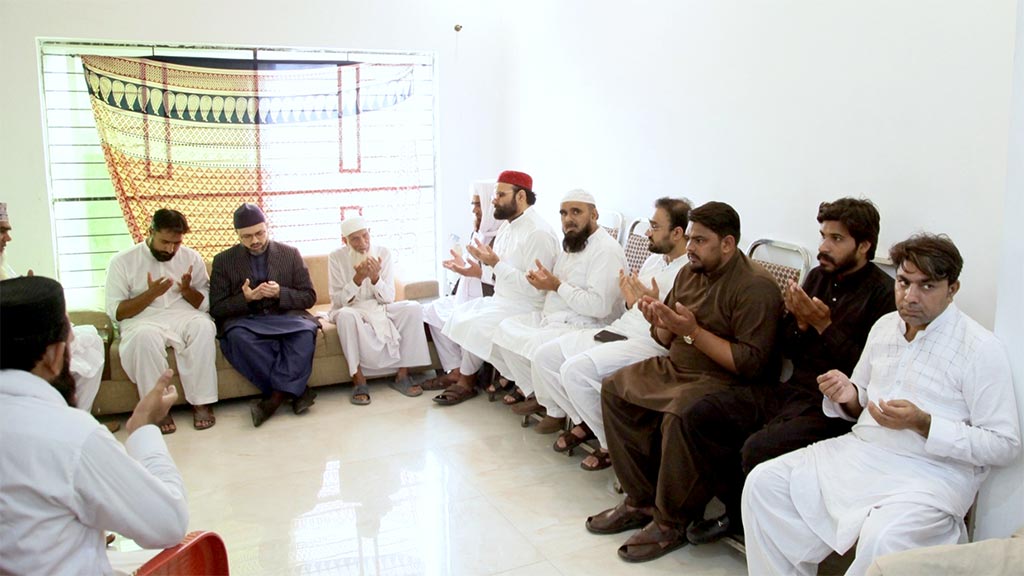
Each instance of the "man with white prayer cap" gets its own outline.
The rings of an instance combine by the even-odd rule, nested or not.
[[[409,367],[427,366],[431,363],[424,330],[422,306],[416,301],[395,301],[395,282],[391,252],[386,247],[371,245],[370,227],[363,218],[358,216],[344,219],[341,224],[344,246],[329,254],[329,288],[332,305],[330,318],[337,326],[337,332],[354,385],[351,402],[358,405],[370,404],[366,375],[388,372],[397,368],[397,375],[391,386],[403,395],[413,397],[421,395],[423,390],[408,375]]]
[[[494,295],[494,278],[492,273],[485,277],[480,263],[471,257],[464,258],[460,247],[452,247],[451,258],[443,261],[443,267],[457,273],[460,277],[452,294],[433,301],[423,307],[424,320],[430,332],[444,375],[427,381],[420,385],[425,390],[441,390],[458,381],[462,350],[456,343],[443,334],[443,328],[457,306],[477,298]],[[498,228],[498,223],[490,209],[483,209],[491,204],[494,188],[494,180],[479,180],[471,185],[471,204],[474,217],[474,230],[470,242],[478,241],[483,244],[491,246]]]
[[[625,310],[619,286],[619,272],[628,266],[622,246],[597,224],[598,212],[593,194],[578,188],[567,193],[560,204],[560,214],[564,237],[562,242],[563,250],[550,270],[539,262],[526,276],[530,284],[545,294],[543,309],[505,319],[499,326],[494,337],[495,353],[491,361],[499,371],[513,378],[524,395],[529,395],[534,391],[531,367],[534,354],[540,346],[569,332],[605,326],[619,317]],[[564,427],[565,417],[548,415],[537,425],[537,433],[552,433]],[[524,415],[542,410],[535,398],[513,405],[513,412]]]
[[[494,297],[477,299],[458,306],[444,328],[444,334],[463,348],[459,380],[433,399],[441,405],[455,405],[477,395],[476,383],[477,374],[484,362],[492,360],[492,342],[495,330],[501,321],[511,316],[541,310],[545,295],[527,279],[527,272],[538,263],[545,268],[552,267],[558,254],[558,242],[553,229],[533,207],[536,201],[532,177],[522,172],[506,170],[500,174],[494,187],[493,214],[495,219],[504,221],[499,228],[492,247],[477,241],[467,246],[467,250],[474,259],[480,263],[483,277],[493,276],[495,280]]]

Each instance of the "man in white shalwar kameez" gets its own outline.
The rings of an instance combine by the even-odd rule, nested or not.
[[[533,180],[528,174],[514,171],[503,171],[499,176],[495,185],[493,202],[495,219],[506,221],[499,227],[493,247],[477,242],[467,246],[467,250],[480,265],[483,277],[494,276],[495,288],[493,297],[476,299],[458,306],[445,326],[443,333],[462,348],[459,380],[435,398],[435,402],[444,405],[458,404],[476,395],[476,375],[485,360],[493,363],[492,342],[494,332],[501,321],[511,316],[541,310],[545,296],[527,280],[527,273],[538,262],[546,268],[552,267],[559,252],[558,241],[552,228],[535,209],[536,195],[532,190]]]
[[[424,390],[440,390],[458,381],[462,350],[456,343],[443,334],[443,328],[457,306],[478,298],[493,294],[494,274],[484,278],[479,263],[471,258],[464,258],[460,247],[452,247],[450,259],[443,261],[443,267],[460,275],[454,294],[439,298],[423,306],[423,314],[445,375],[427,381],[421,385]],[[486,179],[472,184],[471,204],[474,217],[474,231],[469,242],[491,245],[499,226],[490,209],[495,183]]]
[[[604,469],[611,465],[607,450],[602,416],[600,392],[603,378],[624,367],[651,357],[668,355],[668,350],[651,337],[649,324],[636,304],[644,295],[660,300],[665,296],[660,291],[671,287],[679,270],[686,264],[686,233],[690,204],[684,199],[658,198],[647,232],[650,254],[638,273],[619,272],[619,290],[628,310],[603,331],[597,328],[570,332],[539,347],[533,356],[532,377],[537,402],[546,409],[547,415],[555,418],[568,417],[576,426],[560,435],[553,447],[555,451],[565,452],[595,437],[602,446],[583,460],[580,467],[589,471]],[[609,337],[622,339],[604,342]]]
[[[539,347],[565,334],[608,325],[622,314],[624,307],[619,288],[619,273],[628,266],[622,246],[597,224],[598,212],[593,195],[583,190],[572,190],[562,198],[560,213],[563,232],[563,250],[550,271],[539,263],[526,277],[532,285],[546,294],[542,310],[511,317],[501,322],[494,336],[494,365],[503,373],[512,376],[523,395],[528,397],[534,390],[531,369],[534,354]],[[546,415],[535,430],[540,433],[550,433],[561,429],[565,421],[565,413],[558,416]],[[541,410],[535,397],[511,406],[516,414],[527,415]]]
[[[216,423],[212,406],[218,399],[217,377],[215,365],[216,345],[216,327],[209,314],[209,277],[202,257],[194,250],[182,244],[183,236],[190,230],[185,216],[175,210],[161,209],[155,211],[147,240],[115,255],[108,265],[106,288],[106,310],[111,319],[120,324],[121,339],[119,353],[125,373],[137,385],[140,398],[145,396],[168,367],[166,347],[174,348],[177,368],[186,399],[193,406],[193,425],[198,430],[208,429]],[[159,426],[164,434],[172,433],[177,429],[169,413]]]
[[[73,335],[69,342],[69,349],[71,353],[71,372],[74,377],[76,385],[75,403],[78,408],[90,413],[101,383],[102,374],[105,362],[105,346],[103,340],[94,326],[90,325],[72,326]],[[6,263],[6,245],[13,240],[9,232],[13,230],[6,203],[0,202],[0,280],[18,277],[18,273]],[[113,422],[106,424],[111,431],[116,431],[120,425]],[[32,277],[33,271],[29,270],[27,275]]]
[[[370,229],[362,217],[351,217],[341,222],[344,246],[329,254],[329,288],[332,305],[329,319],[337,325],[337,332],[353,381],[352,404],[370,404],[366,375],[378,375],[397,369],[397,374],[392,387],[406,396],[419,396],[423,392],[408,376],[408,367],[429,365],[431,361],[424,331],[422,306],[416,301],[395,301],[395,284],[392,255],[386,247],[371,245]]]
[[[1020,431],[1010,368],[1004,348],[995,336],[953,305],[962,263],[960,253],[947,237],[921,234],[893,246],[889,255],[898,270],[895,291],[897,311],[883,316],[873,326],[860,359],[850,379],[834,369],[818,378],[825,413],[857,422],[849,434],[820,442],[756,466],[746,480],[742,502],[749,574],[814,574],[820,561],[833,551],[844,553],[856,542],[856,559],[846,574],[863,575],[876,557],[912,548],[965,542],[967,533],[963,520],[990,466],[1008,464],[1020,450]]]

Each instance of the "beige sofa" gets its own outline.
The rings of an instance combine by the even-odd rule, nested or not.
[[[100,415],[130,412],[137,403],[139,398],[136,386],[128,378],[121,364],[118,349],[120,342],[109,318],[101,311],[73,311],[69,314],[74,324],[93,324],[107,339],[108,346],[106,364],[101,385],[93,406],[93,414]],[[335,326],[326,320],[320,320],[323,330],[318,333],[312,373],[309,384],[315,387],[350,382],[349,370],[342,351]],[[230,366],[218,349],[216,362],[220,400],[258,395],[259,390]],[[311,313],[330,310],[330,298],[328,288],[328,259],[326,255],[304,257],[317,295],[317,301]],[[438,291],[437,284],[434,280],[403,285],[397,282],[396,299],[425,300],[437,297]],[[431,342],[431,368],[440,368],[435,351]],[[186,402],[180,387],[180,382],[175,375],[175,383],[179,389],[179,404]],[[168,349],[169,364],[172,369],[176,367],[173,350]]]

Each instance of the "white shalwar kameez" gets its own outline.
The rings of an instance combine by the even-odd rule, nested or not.
[[[96,328],[92,325],[72,326],[74,338],[68,348],[71,355],[70,370],[76,385],[76,407],[86,411],[90,412],[96,396],[99,390],[105,361],[105,345]]]
[[[536,398],[552,417],[568,416],[573,422],[586,424],[595,434],[602,446],[606,445],[601,406],[600,394],[603,378],[624,367],[652,357],[668,355],[668,349],[655,341],[650,333],[650,325],[635,304],[606,329],[611,332],[625,336],[626,340],[603,343],[593,340],[600,329],[590,329],[570,332],[538,348],[533,358],[532,377]],[[688,261],[684,256],[669,261],[662,254],[651,254],[643,264],[638,275],[640,281],[649,288],[654,280],[662,292],[672,286],[679,271]]]
[[[463,350],[452,340],[443,334],[443,329],[456,307],[472,300],[483,297],[484,284],[491,286],[495,283],[492,269],[486,274],[481,273],[481,278],[461,276],[459,280],[454,294],[443,296],[423,306],[424,321],[428,326],[442,368],[446,373],[460,366]],[[471,197],[479,197],[482,211],[479,229],[472,234],[470,241],[488,245],[494,240],[498,227],[498,222],[494,219],[491,207],[495,183],[491,180],[475,181],[471,189]]]
[[[152,389],[160,375],[168,368],[166,347],[174,348],[178,375],[187,401],[194,406],[216,403],[218,396],[216,368],[216,327],[209,315],[209,277],[200,253],[183,245],[169,261],[161,262],[154,257],[145,241],[115,255],[108,266],[106,286],[106,311],[112,320],[116,320],[116,309],[121,302],[137,297],[149,288],[147,274],[154,280],[162,277],[170,279],[175,284],[137,315],[119,322],[121,337],[119,352],[124,371],[137,387],[141,398]],[[198,310],[182,297],[178,284],[191,267],[191,287],[204,296]]]
[[[749,574],[815,574],[818,563],[834,550],[842,554],[857,542],[856,559],[846,574],[863,575],[875,557],[903,550],[965,541],[967,534],[963,520],[990,466],[1008,464],[1020,450],[1020,433],[1010,367],[1004,349],[995,337],[952,304],[909,343],[904,338],[906,327],[896,311],[880,318],[873,328],[851,379],[857,387],[860,404],[905,398],[932,416],[928,438],[909,430],[894,430],[880,426],[865,407],[851,433],[812,445],[757,466],[747,478],[742,501]],[[841,406],[825,398],[822,405],[827,415],[850,419]]]
[[[329,288],[332,305],[330,320],[337,325],[337,332],[351,376],[362,367],[364,375],[380,375],[396,368],[430,365],[430,358],[423,326],[422,306],[416,301],[395,301],[395,285],[392,255],[386,247],[370,246],[367,256],[360,254],[347,245],[329,254]],[[366,277],[359,286],[354,283],[356,261],[364,260],[368,255],[381,260],[381,268],[377,283]]]
[[[76,407],[89,412],[100,387],[105,360],[105,344],[95,327],[91,325],[72,326],[74,337],[69,346],[71,357],[70,370],[76,385]],[[4,254],[0,253],[0,280],[19,277],[18,273],[2,262]]]
[[[561,250],[552,226],[542,218],[532,205],[513,221],[506,221],[499,228],[493,248],[500,261],[493,267],[482,265],[484,278],[492,274],[495,279],[495,291],[493,297],[476,299],[457,307],[444,327],[444,334],[463,348],[460,370],[463,375],[475,374],[485,360],[493,363],[492,342],[497,325],[503,320],[512,316],[540,310],[544,304],[544,294],[532,286],[526,279],[527,272],[536,267],[535,261],[539,261],[547,269],[551,269]]]
[[[624,306],[619,285],[619,272],[627,267],[623,247],[600,226],[590,236],[584,249],[577,253],[562,252],[550,272],[561,281],[558,291],[548,291],[541,311],[514,316],[501,322],[494,336],[495,357],[501,360],[491,362],[499,371],[515,380],[517,386],[528,396],[534,391],[531,367],[534,354],[539,347],[568,332],[604,326],[622,316]]]

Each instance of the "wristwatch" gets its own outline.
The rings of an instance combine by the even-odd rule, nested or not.
[[[693,332],[693,333],[689,335],[685,335],[682,337],[684,342],[689,345],[693,345],[694,342],[700,330],[698,325]]]

